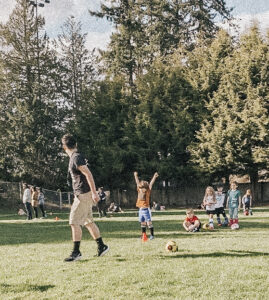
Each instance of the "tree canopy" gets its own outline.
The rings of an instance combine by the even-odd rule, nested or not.
[[[98,18],[107,18],[116,28],[105,51],[89,51],[86,42],[86,33],[82,32],[81,23],[71,16],[63,23],[62,32],[55,40],[50,39],[44,30],[45,19],[40,16],[35,17],[32,6],[23,0],[17,0],[17,4],[8,21],[0,26],[0,146],[0,180],[25,180],[48,187],[66,189],[65,180],[67,162],[60,146],[61,137],[66,131],[75,135],[80,149],[88,159],[98,185],[123,189],[132,181],[135,170],[148,178],[157,170],[162,181],[169,181],[171,185],[207,182],[234,174],[249,174],[253,183],[258,181],[258,171],[268,170],[268,144],[269,46],[268,37],[263,36],[255,24],[248,32],[235,39],[228,33],[218,27],[216,21],[222,18],[231,20],[231,12],[224,1],[211,0],[203,1],[134,0],[106,1],[99,11],[89,12]]]

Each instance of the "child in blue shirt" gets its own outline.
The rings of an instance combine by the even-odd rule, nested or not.
[[[230,220],[229,226],[231,226],[234,224],[238,224],[238,212],[240,209],[241,198],[241,194],[239,190],[237,189],[238,185],[236,181],[232,182],[230,186],[230,189],[227,193],[227,206],[229,210]]]

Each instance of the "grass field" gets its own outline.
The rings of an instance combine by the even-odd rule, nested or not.
[[[109,218],[96,219],[106,243],[110,245],[111,250],[107,256],[99,258],[92,257],[96,251],[96,244],[84,229],[81,250],[83,258],[80,262],[64,263],[63,259],[69,254],[72,247],[70,231],[68,224],[68,213],[57,213],[44,220],[29,221],[12,213],[0,213],[0,255],[0,299],[128,299],[269,299],[269,208],[254,208],[254,216],[244,216],[240,213],[240,230],[232,231],[228,228],[218,228],[212,232],[204,231],[197,233],[188,233],[183,231],[182,224],[185,214],[183,210],[175,210],[153,213],[153,221],[156,236],[155,240],[142,243],[139,237],[140,230],[136,212],[132,211]],[[175,253],[167,253],[164,246],[168,240],[176,240],[180,250]],[[205,222],[204,212],[198,212],[199,217]],[[53,220],[57,214],[59,221]]]

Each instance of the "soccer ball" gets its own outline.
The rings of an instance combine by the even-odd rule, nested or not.
[[[231,227],[232,230],[236,230],[239,229],[239,224],[235,223],[236,224],[232,224]]]
[[[170,252],[174,252],[178,251],[178,247],[175,241],[169,241],[166,245],[165,247],[166,251]]]
[[[247,209],[245,212],[244,210],[244,215],[247,215],[245,216],[249,215],[249,211]]]
[[[205,223],[203,226],[204,231],[205,230],[209,230],[209,223]]]

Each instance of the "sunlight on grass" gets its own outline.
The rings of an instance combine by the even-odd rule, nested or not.
[[[205,231],[194,234],[185,232],[182,227],[184,216],[183,210],[152,214],[156,235],[155,240],[142,243],[140,239],[140,230],[135,212],[128,213],[108,218],[96,219],[104,239],[110,246],[111,250],[107,256],[100,258],[93,257],[96,251],[96,244],[84,229],[83,240],[81,244],[82,260],[74,263],[64,263],[63,260],[70,252],[72,245],[67,213],[59,214],[60,220],[55,222],[54,215],[45,220],[27,221],[11,214],[0,215],[1,254],[4,258],[0,263],[0,299],[129,299],[266,299],[269,294],[268,270],[269,260],[269,245],[268,232],[269,226],[268,209],[254,209],[254,215],[246,217],[240,214],[240,230],[232,231],[228,228],[217,228],[213,232]],[[167,253],[164,246],[168,240],[176,240],[180,251],[174,253]],[[203,223],[206,217],[202,211],[199,215]]]

